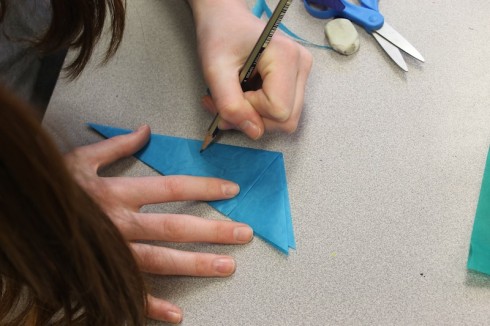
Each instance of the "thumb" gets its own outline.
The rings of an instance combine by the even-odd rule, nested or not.
[[[106,166],[122,158],[132,155],[142,148],[148,141],[150,137],[150,127],[147,125],[143,125],[135,131],[131,133],[117,136],[92,144],[83,146],[77,149],[77,155],[85,160],[88,164],[93,166],[97,170],[102,167]]]

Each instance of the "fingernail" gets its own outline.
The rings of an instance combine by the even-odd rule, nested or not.
[[[238,194],[239,190],[239,186],[237,184],[229,182],[222,184],[222,191],[224,195],[228,197],[232,197]]]
[[[248,243],[251,239],[253,235],[253,231],[250,227],[246,226],[241,226],[243,227],[238,227],[234,229],[233,236],[234,234],[234,239],[238,242],[244,243]]]
[[[260,137],[261,131],[259,127],[255,124],[248,120],[244,121],[238,127],[248,135],[254,139],[256,139]]]
[[[179,312],[173,311],[168,311],[167,314],[167,318],[169,322],[176,324],[180,323],[182,320],[182,316]]]
[[[147,125],[148,124],[144,124],[139,127],[137,127],[139,128],[135,131],[138,132],[142,131]]]
[[[233,273],[235,269],[235,263],[233,259],[231,258],[225,257],[221,257],[216,259],[213,261],[213,267],[215,271],[221,274],[229,275]]]
[[[280,109],[273,112],[272,113],[272,117],[276,120],[280,122],[284,122],[289,119],[290,115],[290,112],[286,110],[282,109]]]

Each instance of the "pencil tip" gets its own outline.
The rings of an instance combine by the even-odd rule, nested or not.
[[[206,136],[203,142],[202,146],[200,150],[200,154],[201,153],[208,147],[211,142],[213,138],[213,137],[209,136],[211,135],[206,135]]]

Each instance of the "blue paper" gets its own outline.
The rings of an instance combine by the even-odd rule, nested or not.
[[[481,189],[475,216],[467,265],[468,269],[476,271],[490,275],[490,150],[487,155],[487,160],[482,182]]]
[[[133,155],[160,173],[166,175],[187,175],[213,177],[221,178],[236,182],[240,187],[240,193],[232,199],[207,202],[215,209],[234,220],[248,224],[253,229],[254,233],[271,244],[282,252],[288,254],[289,247],[295,249],[295,244],[283,156],[282,153],[215,143],[208,147],[204,152],[200,153],[202,141],[187,139],[156,134],[152,134],[148,144],[138,152]],[[133,132],[129,130],[89,123],[91,127],[107,138]]]

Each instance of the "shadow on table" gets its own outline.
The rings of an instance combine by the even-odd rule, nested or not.
[[[466,275],[465,285],[472,287],[486,288],[490,289],[490,275],[485,274],[469,270]]]

